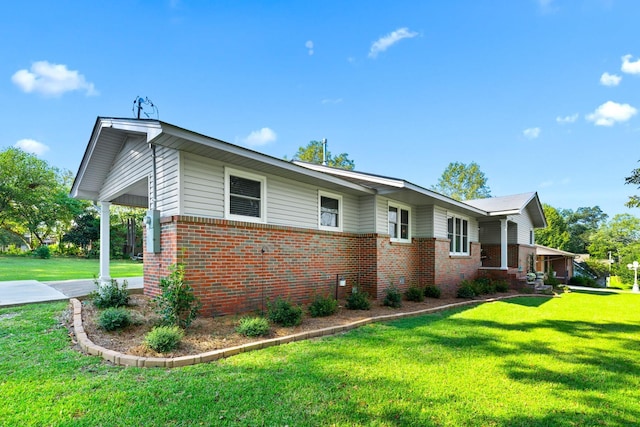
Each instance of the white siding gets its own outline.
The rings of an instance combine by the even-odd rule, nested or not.
[[[318,190],[341,195],[343,203],[342,211],[344,232],[359,232],[360,207],[358,198],[347,194],[342,194],[322,188],[289,180],[275,175],[261,174],[256,171],[246,171],[259,175],[266,176],[267,223],[271,224],[314,229],[318,229]],[[204,217],[224,218],[224,164],[216,160],[192,154],[182,153],[182,214]],[[226,165],[237,170],[243,170],[233,165]]]
[[[447,225],[447,210],[439,206],[434,206],[434,230],[433,237],[440,238],[448,238],[447,234],[448,230]]]
[[[424,205],[416,208],[415,220],[416,226],[415,233],[415,237],[433,237],[434,209],[434,205]]]
[[[103,184],[98,199],[107,201],[112,200],[125,192],[126,188],[141,180],[151,176],[151,151],[148,147],[145,139],[139,139],[129,139],[124,143],[122,148],[116,157]]]
[[[165,216],[176,215],[180,213],[179,199],[180,177],[180,153],[172,149],[158,147],[156,155],[157,166],[156,168],[158,183],[157,192],[158,202],[157,207],[161,212],[161,216]],[[152,179],[150,179],[150,192],[152,188]]]
[[[222,164],[215,160],[208,158],[191,154],[183,153],[182,158],[183,171],[182,180],[182,213],[186,215],[205,217],[224,218],[224,170]]]
[[[373,195],[369,196],[361,196],[359,199],[359,226],[358,233],[372,233],[376,232],[376,215],[377,211],[376,206],[376,196]]]
[[[529,214],[526,210],[520,215],[515,215],[510,217],[510,219],[517,224],[517,236],[512,237],[518,241],[512,242],[509,243],[530,244],[529,237],[529,233],[533,228],[532,222]]]

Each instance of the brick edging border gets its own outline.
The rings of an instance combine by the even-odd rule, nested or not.
[[[98,356],[116,365],[136,367],[158,367],[171,368],[206,363],[238,354],[282,344],[346,332],[370,323],[395,320],[403,318],[413,317],[458,307],[533,295],[511,295],[486,299],[466,301],[413,311],[367,318],[347,324],[294,334],[250,343],[193,355],[168,358],[154,357],[144,357],[125,354],[104,348],[93,343],[88,337],[84,329],[82,319],[82,304],[77,298],[70,298],[73,310],[73,327],[77,342],[82,351],[90,355]]]

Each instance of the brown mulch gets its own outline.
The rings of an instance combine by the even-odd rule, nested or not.
[[[89,339],[96,345],[125,354],[148,357],[172,357],[192,355],[267,339],[281,337],[298,333],[347,324],[367,318],[406,312],[412,312],[461,302],[466,300],[451,298],[434,299],[428,298],[423,302],[403,301],[402,308],[392,308],[379,305],[377,301],[373,301],[370,310],[351,310],[344,308],[344,301],[340,301],[340,308],[336,314],[326,317],[312,318],[306,311],[301,325],[294,327],[282,327],[272,324],[271,335],[264,337],[250,338],[239,335],[235,330],[239,320],[247,314],[216,317],[198,317],[187,330],[179,348],[170,354],[160,354],[144,346],[144,338],[158,320],[149,297],[136,294],[131,296],[129,309],[137,324],[118,331],[108,332],[98,327],[97,322],[99,311],[87,300],[83,301],[82,315],[84,329]]]

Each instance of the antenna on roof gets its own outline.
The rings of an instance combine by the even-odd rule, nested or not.
[[[322,141],[322,149],[323,147],[322,156],[322,165],[325,166],[327,165],[327,140],[325,137]]]
[[[140,119],[143,113],[146,119],[152,118],[159,119],[159,111],[156,105],[147,97],[143,98],[138,96],[137,95],[133,102],[132,112],[135,118]],[[150,112],[144,111],[145,107],[143,105],[147,106],[146,109]]]

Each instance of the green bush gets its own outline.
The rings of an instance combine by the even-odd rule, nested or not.
[[[165,353],[177,348],[184,335],[184,331],[177,326],[162,326],[154,327],[145,337],[145,344],[150,348],[161,353]]]
[[[354,287],[351,294],[347,297],[346,302],[346,308],[353,310],[369,310],[371,306],[368,296],[366,292],[362,292],[358,287]]]
[[[289,327],[299,325],[302,321],[303,312],[302,308],[293,304],[289,301],[279,297],[272,303],[268,302],[268,318],[273,322],[282,326]]]
[[[188,328],[195,318],[196,318],[201,305],[198,299],[194,294],[193,289],[186,282],[184,278],[184,266],[181,264],[169,266],[170,273],[168,277],[161,278],[159,285],[162,294],[156,296],[153,300],[156,306],[156,312],[160,317],[160,325],[167,326],[175,325],[184,328]]]
[[[473,298],[477,295],[474,284],[473,282],[467,280],[463,280],[460,284],[458,289],[457,292],[457,297],[460,298]]]
[[[308,307],[310,315],[313,317],[323,317],[331,315],[335,313],[338,309],[338,301],[332,297],[328,296],[326,297],[319,295],[317,295],[312,303]]]
[[[427,285],[424,289],[424,291],[425,297],[434,298],[440,298],[441,296],[441,292],[440,288],[435,285]]]
[[[394,308],[400,308],[402,305],[402,294],[395,285],[391,284],[386,290],[386,294],[382,305]]]
[[[126,308],[120,307],[109,307],[100,314],[98,318],[98,325],[103,329],[107,331],[115,331],[113,330],[124,328],[132,324],[132,319],[130,313]]]
[[[509,288],[509,283],[505,280],[498,280],[494,282],[496,292],[505,293],[509,291],[510,287]]]
[[[249,337],[253,337],[264,336],[268,335],[270,331],[270,327],[267,319],[260,317],[245,317],[240,320],[238,325],[235,331],[244,336]]]
[[[425,295],[424,289],[414,285],[413,285],[409,287],[405,293],[405,296],[407,300],[416,302],[420,302],[424,301]]]
[[[91,293],[90,297],[94,306],[100,309],[103,309],[111,307],[121,307],[129,305],[128,281],[124,280],[122,286],[119,286],[117,280],[113,279],[107,284],[101,284],[96,279],[95,283],[98,288],[98,290]]]
[[[48,259],[51,258],[51,252],[49,246],[45,245],[40,246],[34,250],[34,256],[38,258],[44,259]]]
[[[496,291],[495,286],[490,278],[485,277],[476,278],[472,283],[475,295],[494,294]]]
[[[590,277],[584,276],[574,276],[569,279],[569,285],[578,286],[592,287],[596,287],[598,286],[596,281]]]

